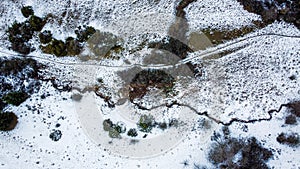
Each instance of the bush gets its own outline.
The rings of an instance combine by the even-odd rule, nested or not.
[[[300,101],[295,101],[297,102],[290,103],[286,106],[291,109],[291,113],[298,117],[300,117]]]
[[[151,132],[152,128],[155,126],[154,121],[155,123],[153,116],[151,115],[142,115],[140,118],[139,123],[137,125],[140,131],[148,133]]]
[[[68,54],[67,51],[66,45],[63,41],[55,39],[53,39],[49,44],[45,46],[41,46],[41,48],[44,53],[53,54],[56,56],[62,57],[60,56],[66,56]]]
[[[29,98],[30,97],[26,94],[28,93],[23,92],[12,92],[7,94],[1,99],[4,101],[9,104],[11,104],[17,106],[18,106]]]
[[[109,119],[107,119],[103,121],[103,128],[105,131],[109,131],[113,126],[113,122]]]
[[[31,27],[33,31],[41,31],[46,23],[43,19],[37,16],[33,15],[29,18],[29,22]]]
[[[14,129],[17,124],[18,120],[16,119],[18,119],[16,115],[12,112],[0,112],[0,130],[3,131],[9,131]]]
[[[121,137],[120,133],[121,134],[126,132],[126,128],[124,123],[120,122],[118,122],[115,124],[109,119],[107,119],[103,121],[103,128],[104,130],[109,132],[109,136],[112,138],[121,138]]]
[[[84,29],[83,29],[79,26],[77,30],[75,30],[75,34],[77,35],[77,40],[80,42],[86,42],[95,32],[96,34],[96,30],[92,27],[88,26],[83,26]]]
[[[285,120],[285,124],[296,124],[297,122],[296,116],[295,116],[291,114],[292,115],[288,115]]]
[[[161,70],[155,70],[150,69],[146,70],[143,70],[135,75],[130,84],[130,85],[133,90],[129,92],[129,97],[131,102],[136,98],[142,98],[147,93],[148,89],[148,87],[155,87],[159,89],[162,89],[166,94],[172,91],[174,84],[175,80],[172,76]]]
[[[261,146],[261,144],[254,137],[247,139],[243,138],[239,139],[228,137],[229,130],[225,128],[223,135],[218,133],[214,133],[214,137],[211,139],[216,142],[212,144],[212,147],[208,155],[209,160],[218,168],[229,168],[250,169],[254,169],[258,168],[261,169],[265,169],[269,168],[266,163],[273,155],[271,151]]]
[[[44,31],[39,34],[39,38],[41,43],[44,44],[50,43],[52,39],[52,35],[51,31],[47,30],[45,31]]]
[[[23,6],[25,7],[21,8],[21,11],[24,17],[27,18],[32,15],[34,15],[34,12],[31,6]]]
[[[50,132],[49,138],[54,141],[56,141],[60,140],[62,136],[62,132],[59,130],[53,130],[51,134]]]
[[[69,56],[74,56],[79,55],[82,49],[82,46],[79,41],[71,37],[68,37],[66,40],[66,45],[67,51]]]
[[[137,130],[133,128],[129,129],[129,131],[127,133],[128,136],[133,137],[139,136],[138,135]]]
[[[281,144],[286,144],[290,146],[298,146],[300,142],[300,139],[298,134],[296,133],[292,133],[288,134],[284,133],[280,133],[282,134],[278,135],[277,139],[276,137],[277,141]]]
[[[11,42],[12,50],[13,50],[22,54],[28,54],[32,51],[34,50],[28,42],[32,38],[34,31],[32,30],[30,25],[29,22],[25,22],[21,23],[14,22],[12,26],[10,27],[9,27],[7,32],[9,37],[9,41]]]

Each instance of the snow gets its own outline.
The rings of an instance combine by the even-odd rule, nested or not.
[[[130,115],[132,111],[139,111],[127,102],[123,105],[113,109],[106,107],[104,101],[87,92],[83,94],[83,99],[79,102],[71,100],[71,95],[78,92],[59,92],[52,87],[50,83],[45,82],[39,91],[19,107],[11,107],[7,109],[16,113],[19,118],[19,123],[12,132],[0,132],[0,168],[104,168],[109,169],[116,168],[184,168],[183,162],[187,160],[189,164],[188,168],[192,168],[196,165],[202,165],[213,168],[207,159],[207,153],[211,143],[210,138],[213,131],[218,131],[222,126],[202,116],[198,116],[191,110],[185,107],[176,109],[159,108],[152,111],[155,115],[162,111],[166,111],[167,117],[177,114],[188,125],[184,125],[179,129],[173,128],[164,133],[156,133],[132,145],[128,138],[118,140],[109,138],[108,133],[101,130],[103,117],[127,119],[122,113]],[[233,118],[248,120],[268,117],[267,110],[278,109],[281,104],[300,99],[299,63],[300,53],[300,31],[292,25],[282,22],[275,22],[267,27],[237,39],[206,50],[193,53],[189,56],[198,58],[197,62],[203,62],[205,75],[204,79],[181,78],[176,85],[176,89],[179,93],[174,99],[195,109],[200,112],[207,111],[210,116],[223,122],[228,122]],[[32,5],[37,16],[44,16],[51,13],[59,16],[68,11],[61,26],[57,21],[45,25],[44,30],[51,30],[56,38],[61,39],[74,34],[73,30],[78,26],[85,24],[93,26],[98,29],[110,32],[123,38],[136,37],[139,41],[139,34],[156,32],[162,35],[167,34],[168,28],[175,18],[170,17],[174,12],[175,1],[167,0],[155,1],[114,1],[110,0],[102,1],[83,0],[77,1],[58,1],[24,0],[16,3],[6,0],[1,2],[1,10],[5,9],[0,18],[1,36],[14,20],[24,21],[19,9],[21,5]],[[84,62],[77,58],[68,57],[60,58],[43,54],[38,50],[29,55],[49,67],[43,73],[72,81],[75,88],[82,89],[93,86],[97,78],[101,77],[111,93],[115,102],[122,98],[121,91],[125,83],[118,73],[134,67],[133,64],[142,64],[142,60],[134,57],[141,55],[149,54],[149,49],[144,49],[137,54],[128,54],[123,57],[129,60],[131,65],[125,64],[125,59],[115,60],[106,59],[99,61],[92,60]],[[259,16],[246,12],[236,1],[226,0],[205,0],[195,2],[186,9],[190,32],[198,31],[206,28],[219,29],[233,29],[251,25],[253,20],[261,20]],[[249,137],[254,136],[268,147],[275,149],[275,158],[269,161],[269,165],[275,168],[296,168],[300,166],[299,160],[300,152],[299,148],[294,148],[279,144],[275,139],[280,132],[299,131],[299,125],[282,127],[285,109],[274,114],[273,120],[248,124],[248,132],[241,130],[246,124],[238,123],[229,126],[233,137]],[[206,52],[210,50],[218,54],[222,50],[230,49],[247,44],[244,48],[216,59]],[[58,129],[62,131],[62,138],[56,143],[49,138],[52,129]],[[1,40],[1,57],[16,54],[7,49],[8,44]],[[80,16],[78,20],[67,19],[76,9]],[[141,26],[141,14],[147,13],[145,25]],[[207,121],[207,126],[196,126],[203,118]],[[39,96],[48,92],[52,94],[44,99]],[[296,74],[297,80],[291,81],[289,77]],[[26,107],[37,107],[33,112]],[[135,126],[134,122],[129,120],[128,125]],[[298,36],[294,37],[276,36],[276,35]],[[138,43],[134,40],[127,45]],[[130,22],[126,22],[125,18],[131,18]],[[61,126],[55,127],[58,122]]]

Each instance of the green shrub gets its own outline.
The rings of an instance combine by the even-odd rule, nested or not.
[[[138,125],[137,123],[138,128],[140,131],[148,133],[151,132],[152,128],[155,126],[154,121],[155,123],[153,116],[151,115],[142,115],[140,118]]]
[[[77,35],[77,40],[80,42],[86,42],[95,32],[96,34],[96,30],[92,27],[89,26],[85,27],[87,26],[83,26],[83,29],[80,27],[79,26],[77,30],[75,30],[75,34]]]
[[[131,137],[135,137],[139,135],[138,134],[136,130],[137,129],[132,128],[128,130],[130,131],[127,132],[127,135]]]
[[[71,37],[68,37],[66,40],[66,48],[69,56],[74,56],[79,55],[82,49],[82,46],[79,41]]]
[[[45,46],[41,46],[42,51],[45,53],[52,54],[59,57],[68,55],[66,45],[63,41],[55,39],[53,39],[50,43]]]
[[[31,6],[23,6],[25,7],[21,8],[21,11],[24,17],[27,18],[32,15],[34,15],[34,12]]]
[[[9,104],[11,104],[17,106],[18,106],[29,98],[30,97],[26,94],[28,93],[22,92],[13,92],[9,93],[4,96],[3,96],[2,100]]]
[[[31,27],[33,31],[41,31],[46,23],[43,19],[37,16],[33,15],[29,18],[29,22]]]
[[[44,44],[50,43],[52,39],[52,35],[51,31],[47,30],[45,31],[44,31],[39,34],[39,38],[41,43]]]

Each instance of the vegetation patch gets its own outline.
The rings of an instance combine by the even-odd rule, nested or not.
[[[131,137],[135,137],[138,136],[138,133],[136,129],[134,128],[132,128],[128,130],[127,135]]]
[[[21,12],[25,18],[27,18],[32,15],[34,15],[34,12],[31,6],[23,6],[25,7],[21,8]]]
[[[130,84],[131,89],[132,89],[129,93],[129,98],[132,103],[134,99],[138,98],[142,98],[148,92],[150,87],[158,88],[159,89],[163,90],[163,92],[167,94],[172,90],[174,86],[175,80],[172,76],[161,70],[157,70],[150,69],[146,70],[143,70],[135,75]]]
[[[46,21],[44,19],[34,15],[32,15],[31,17],[30,15],[29,21],[31,28],[33,31],[39,31],[37,32],[41,31],[46,23]]]
[[[114,138],[122,138],[122,134],[126,133],[127,132],[127,137],[128,136],[133,137],[139,136],[138,135],[139,132],[146,133],[151,133],[151,132],[153,128],[157,128],[163,130],[164,130],[170,127],[177,127],[179,123],[178,124],[178,120],[174,119],[172,119],[168,122],[157,122],[152,115],[141,115],[139,120],[136,124],[136,128],[130,128],[128,131],[127,131],[126,128],[125,124],[122,122],[113,123],[110,119],[108,119],[104,120],[102,124],[103,126],[104,131],[107,131],[109,135],[109,137]],[[146,134],[143,138],[145,138]]]
[[[0,131],[9,131],[14,129],[18,122],[17,117],[13,112],[0,112]]]
[[[44,31],[39,34],[39,38],[41,43],[44,44],[50,43],[52,39],[52,35],[51,31],[47,30]]]
[[[292,23],[299,28],[300,28],[300,5],[299,0],[277,0],[267,1],[247,0],[238,0],[243,6],[245,10],[249,11],[247,12],[255,13],[261,16],[265,25],[269,24],[275,21],[276,20],[283,20],[289,23]]]
[[[151,132],[152,128],[155,127],[155,121],[153,116],[151,115],[142,115],[140,118],[140,119],[137,125],[139,130],[143,132],[146,132],[147,133]]]
[[[253,168],[266,169],[270,168],[266,163],[273,155],[272,151],[263,147],[257,140],[255,137],[247,138],[238,138],[240,139],[230,137],[230,134],[228,128],[223,128],[223,135],[215,132],[211,139],[215,142],[211,145],[211,149],[208,154],[209,160],[218,168],[238,168],[236,169]]]
[[[20,23],[14,22],[12,26],[10,27],[9,27],[7,32],[9,37],[9,41],[11,42],[11,46],[12,50],[25,55],[29,54],[30,52],[34,50],[34,49],[28,41],[33,38],[32,37],[34,32],[31,27],[30,23],[28,21],[24,21],[26,22]]]
[[[42,51],[45,53],[50,54],[54,54],[54,55],[59,57],[62,56],[66,56],[68,53],[66,49],[66,46],[64,42],[60,40],[54,39],[50,42],[50,43],[45,46],[41,46]]]
[[[80,26],[76,29],[78,30],[75,30],[75,34],[77,35],[77,40],[80,42],[86,42],[95,32],[96,34],[96,30],[93,27],[84,25],[83,28]]]
[[[275,139],[281,144],[285,144],[293,147],[294,146],[299,146],[300,140],[299,135],[296,133],[292,133],[288,134],[286,133],[282,133]]]
[[[19,91],[17,92],[11,92],[2,97],[2,100],[9,104],[11,104],[17,106],[18,106],[29,98],[29,95],[28,94],[24,92]]]
[[[21,11],[24,17],[28,18],[27,20],[21,23],[15,22],[9,27],[7,31],[12,50],[13,50],[19,53],[26,55],[35,50],[29,42],[33,37],[35,31],[36,32],[41,31],[46,23],[46,20],[37,16],[35,16],[32,7],[28,6],[22,8]]]
[[[52,38],[52,32],[45,30],[47,31],[40,32],[43,28],[50,16],[43,18],[34,15],[34,12],[31,6],[26,6],[21,9],[22,15],[28,19],[21,23],[15,22],[9,27],[7,31],[12,50],[22,54],[26,55],[35,50],[29,42],[33,37],[35,32],[39,33],[40,42],[45,45],[40,45],[41,50],[45,53],[50,54],[57,56],[68,56],[66,55],[73,56],[78,55],[81,51],[84,45],[83,43],[87,41],[96,31],[93,27],[87,26],[83,26],[83,29],[80,25],[75,31],[76,35],[77,35],[76,39],[72,37],[68,37],[65,41],[59,40]]]
[[[291,113],[298,117],[300,117],[300,101],[296,101],[296,102],[289,103],[287,106],[291,111]]]
[[[41,43],[45,44],[47,45],[41,45],[40,47],[43,52],[48,54],[52,54],[59,57],[66,56],[74,56],[79,55],[83,48],[85,42],[95,33],[95,28],[91,27],[84,26],[83,28],[79,27],[78,28],[75,32],[77,36],[77,38],[69,37],[66,38],[65,42],[61,40],[59,40],[52,38],[52,36],[51,32],[44,32],[39,35]]]
[[[54,130],[50,133],[49,138],[54,141],[59,141],[60,140],[62,136],[62,132],[59,130]]]
[[[107,119],[103,121],[103,129],[108,132],[109,132],[109,137],[114,138],[121,138],[121,134],[125,133],[126,132],[126,128],[124,124],[125,123],[119,122],[118,121],[115,125],[110,119]]]

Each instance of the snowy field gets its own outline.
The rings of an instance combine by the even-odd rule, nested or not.
[[[299,142],[299,115],[291,126],[284,121],[291,111],[285,104],[300,101],[300,30],[292,24],[282,21],[276,21],[262,28],[256,29],[242,36],[215,45],[201,32],[208,29],[227,31],[254,26],[254,21],[261,21],[261,16],[246,11],[240,3],[234,0],[200,0],[191,3],[184,9],[186,20],[175,16],[178,0],[126,0],[122,1],[108,0],[70,0],[66,1],[52,0],[2,0],[0,4],[0,36],[0,61],[25,57],[11,50],[6,31],[15,21],[22,22],[26,21],[21,12],[22,6],[32,6],[36,16],[44,17],[50,13],[58,17],[46,23],[42,31],[50,30],[56,39],[63,40],[70,36],[76,36],[74,30],[79,26],[86,25],[91,26],[100,31],[109,33],[100,44],[101,51],[107,46],[114,47],[111,43],[123,44],[122,52],[115,54],[119,59],[101,58],[94,49],[92,37],[79,56],[58,57],[44,53],[39,47],[38,33],[33,34],[32,44],[36,49],[27,56],[46,66],[40,73],[46,78],[53,77],[64,82],[72,82],[72,90],[59,90],[48,80],[41,81],[40,88],[19,106],[8,105],[2,110],[16,113],[18,120],[17,126],[12,131],[0,131],[0,168],[7,169],[48,168],[59,169],[83,168],[116,169],[154,169],[158,168],[189,169],[222,168],[219,164],[213,163],[209,157],[216,133],[221,133],[226,125],[230,131],[230,137],[239,139],[255,137],[262,147],[270,150],[274,156],[265,161],[269,168],[280,169],[300,169],[300,144],[293,146],[279,143],[276,138],[282,133],[296,133]],[[130,93],[132,89],[128,87],[139,72],[150,69],[163,70],[171,75],[176,80],[173,90],[174,94],[168,98],[153,86],[142,98],[131,100]],[[120,138],[113,138],[104,130],[103,121],[110,118],[113,122],[121,121],[126,124],[127,129],[136,127],[141,115],[153,115],[157,123],[177,119],[180,123],[164,130],[154,127],[150,133],[138,132],[138,136],[134,138],[122,133]],[[183,40],[179,32],[171,35],[175,38],[194,49],[183,59],[165,50],[153,49],[146,46],[157,41],[164,41],[164,37],[170,35],[170,27],[177,27],[176,22],[181,22],[189,26],[184,33],[187,38]],[[202,73],[201,77],[194,78],[194,73],[190,69],[190,63],[198,66]],[[54,141],[48,136],[55,131],[60,131],[62,135],[58,140]],[[242,159],[241,151],[233,155],[233,162],[240,163]],[[193,32],[202,36],[196,43],[191,40]],[[13,85],[13,78],[5,80]],[[100,89],[94,92],[95,83]],[[154,60],[161,55],[161,60]]]

